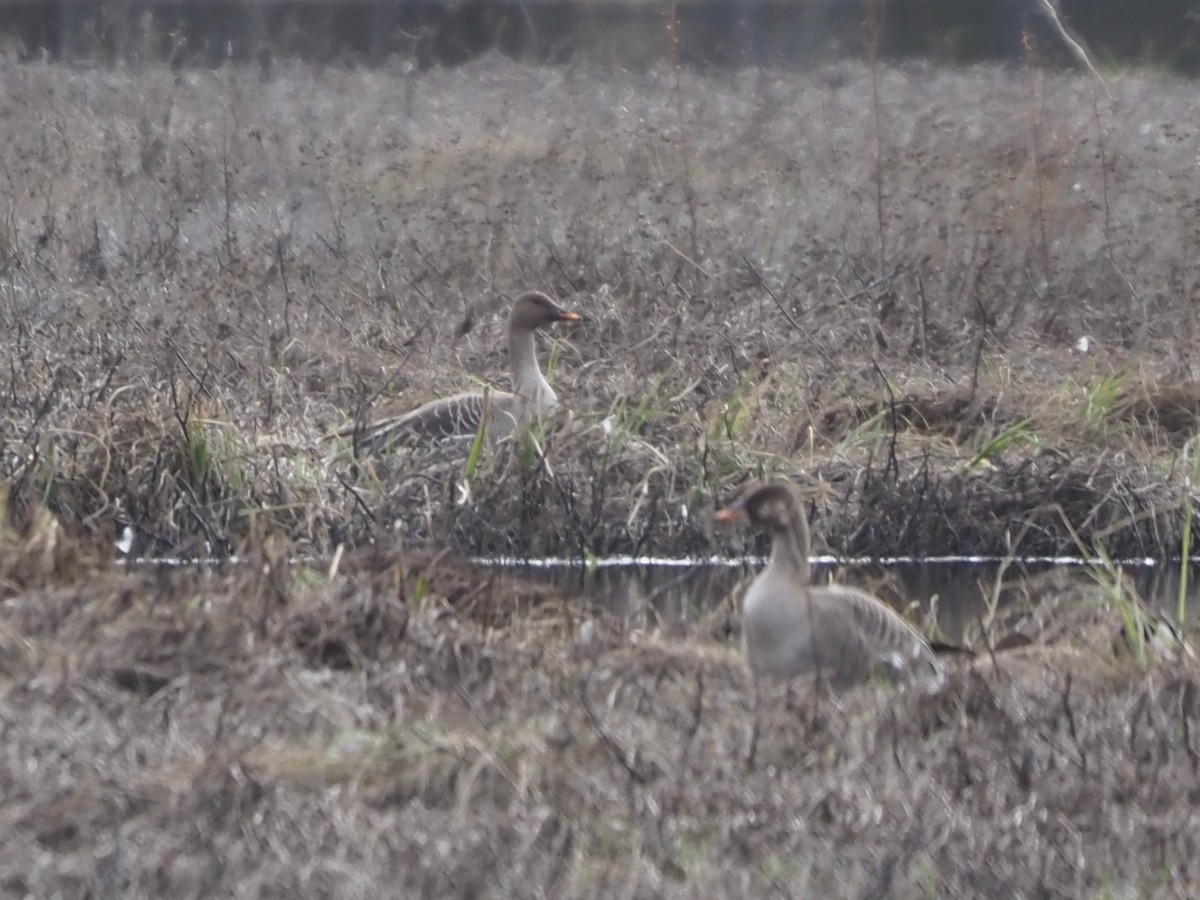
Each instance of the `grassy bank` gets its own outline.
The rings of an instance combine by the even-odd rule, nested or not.
[[[0,533],[0,714],[7,749],[0,765],[0,886],[13,895],[365,896],[385,889],[406,896],[692,896],[1195,895],[1197,670],[1194,661],[1114,652],[1118,615],[1095,606],[1069,640],[953,663],[945,690],[930,696],[867,685],[836,702],[822,694],[763,692],[756,754],[750,757],[751,701],[731,607],[669,630],[646,625],[648,616],[588,611],[543,587],[473,569],[455,558],[379,548],[296,569],[267,541],[247,566],[205,573],[190,569],[126,571],[95,558],[47,520],[26,534]]]
[[[464,552],[687,552],[715,546],[706,515],[715,497],[750,472],[812,473],[832,486],[817,525],[834,549],[857,553],[981,551],[1076,552],[1070,529],[1118,554],[1172,554],[1190,510],[1196,415],[1195,102],[1189,85],[1129,75],[1110,84],[1025,70],[834,67],[810,74],[530,69],[497,60],[425,74],[280,67],[269,80],[254,72],[87,71],[5,63],[7,140],[0,154],[7,190],[0,240],[7,354],[0,402],[2,461],[15,512],[41,500],[70,528],[114,540],[128,523],[140,553],[228,551],[255,535],[274,535],[317,550],[398,527],[411,540],[431,538]],[[528,286],[551,290],[588,319],[545,347],[555,387],[575,413],[570,427],[535,444],[487,454],[465,494],[463,455],[403,455],[358,466],[318,438],[340,422],[491,380],[504,386],[503,299]]]

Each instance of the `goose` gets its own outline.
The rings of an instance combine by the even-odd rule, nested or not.
[[[354,439],[358,445],[379,448],[396,445],[412,445],[475,436],[486,417],[486,437],[493,443],[509,434],[520,424],[549,415],[557,406],[557,396],[540,369],[535,350],[534,332],[555,322],[575,322],[581,319],[578,314],[564,309],[542,292],[530,291],[520,295],[512,305],[508,328],[508,349],[513,391],[466,392],[433,400],[400,415],[379,419],[364,426],[356,422],[345,425],[336,432],[337,437]]]
[[[778,481],[754,485],[732,504],[716,512],[717,521],[724,523],[747,521],[770,534],[773,543],[768,564],[752,581],[744,596],[742,620],[743,647],[755,684],[763,677],[790,679],[813,673],[824,676],[836,692],[883,672],[894,680],[921,683],[927,690],[936,690],[944,681],[944,670],[924,637],[895,611],[870,593],[846,586],[813,587],[810,582],[810,531],[797,490],[788,482]]]

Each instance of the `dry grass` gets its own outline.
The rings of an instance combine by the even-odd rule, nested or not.
[[[525,68],[493,58],[455,70],[354,72],[281,64],[268,79],[251,70],[99,72],[3,62],[9,137],[0,153],[0,173],[10,186],[0,220],[3,326],[11,336],[0,406],[0,457],[16,510],[37,496],[68,526],[111,539],[131,524],[137,553],[222,553],[269,533],[317,550],[401,528],[410,539],[435,538],[465,553],[689,552],[711,546],[704,511],[746,471],[811,471],[838,485],[841,501],[821,528],[835,547],[856,551],[1001,551],[1014,517],[1034,516],[1027,551],[1074,550],[1068,531],[1037,510],[1058,503],[1087,541],[1103,540],[1114,553],[1169,553],[1179,538],[1196,413],[1194,99],[1187,86],[1137,75],[1114,79],[1109,101],[1086,79],[1024,70],[830,67],[809,74],[758,69],[716,74]],[[576,415],[565,434],[486,457],[467,496],[462,456],[433,460],[418,454],[356,466],[317,441],[333,424],[369,414],[394,394],[414,402],[503,374],[502,298],[528,286],[550,289],[587,315],[586,325],[549,344],[554,382]]]
[[[729,607],[663,632],[463,559],[477,553],[713,552],[710,505],[748,475],[781,472],[825,481],[817,529],[833,547],[856,552],[989,551],[1171,553],[1192,507],[1196,421],[1196,100],[1189,86],[1137,75],[1112,79],[1110,101],[1083,79],[1025,71],[835,66],[808,73],[533,69],[491,59],[455,70],[354,72],[278,64],[269,77],[255,71],[84,70],[0,62],[7,137],[0,150],[0,326],[10,338],[0,381],[0,471],[6,500],[0,534],[0,890],[15,894],[376,896],[381,885],[400,895],[1195,895],[1198,674],[1191,658],[1137,660],[1112,650],[1121,617],[1101,604],[1086,625],[1097,639],[1041,644],[961,666],[934,698],[866,687],[839,701],[803,691],[767,696],[756,765],[747,766],[748,690]],[[319,438],[397,394],[414,402],[505,372],[500,335],[505,294],[547,288],[588,318],[543,347],[574,420],[488,453],[470,478],[463,453],[357,458]],[[126,568],[113,547],[128,526],[136,553],[243,554],[249,563],[204,570]]]
[[[37,568],[49,528],[3,536],[0,701],[6,751],[1,762],[0,885],[13,894],[365,896],[380,889],[422,896],[726,896],[769,893],[907,897],[947,894],[1190,896],[1196,888],[1196,717],[1200,709],[1200,674],[1189,659],[1138,665],[1109,649],[1118,619],[1095,610],[1088,627],[1106,638],[1040,645],[957,665],[944,692],[927,697],[869,685],[837,701],[821,694],[766,692],[756,760],[748,764],[749,689],[738,652],[697,628],[669,639],[613,614],[570,612],[574,604],[510,577],[488,585],[465,564],[442,556],[382,549],[304,568],[285,566],[268,546],[247,566],[223,571],[153,570],[125,573],[62,538],[58,551],[93,565],[86,580]],[[11,560],[29,560],[19,586]]]

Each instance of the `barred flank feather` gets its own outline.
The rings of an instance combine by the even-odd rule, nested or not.
[[[464,393],[430,401],[407,413],[375,421],[357,429],[349,425],[338,433],[342,436],[354,439],[360,448],[381,451],[393,447],[413,446],[474,438],[483,419],[485,396],[480,393]],[[488,433],[489,440],[496,441],[511,432],[521,418],[523,401],[511,393],[499,392],[488,395],[487,402],[491,405]]]

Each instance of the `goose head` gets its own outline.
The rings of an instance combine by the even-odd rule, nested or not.
[[[753,485],[742,493],[740,497],[716,513],[716,521],[723,523],[747,522],[772,534],[788,532],[793,529],[798,518],[802,518],[800,501],[794,488],[783,482],[768,482]]]
[[[581,317],[576,313],[563,309],[544,293],[534,291],[522,294],[513,305],[510,316],[510,328],[515,332],[525,332],[529,333],[556,322],[572,322],[579,321]]]

